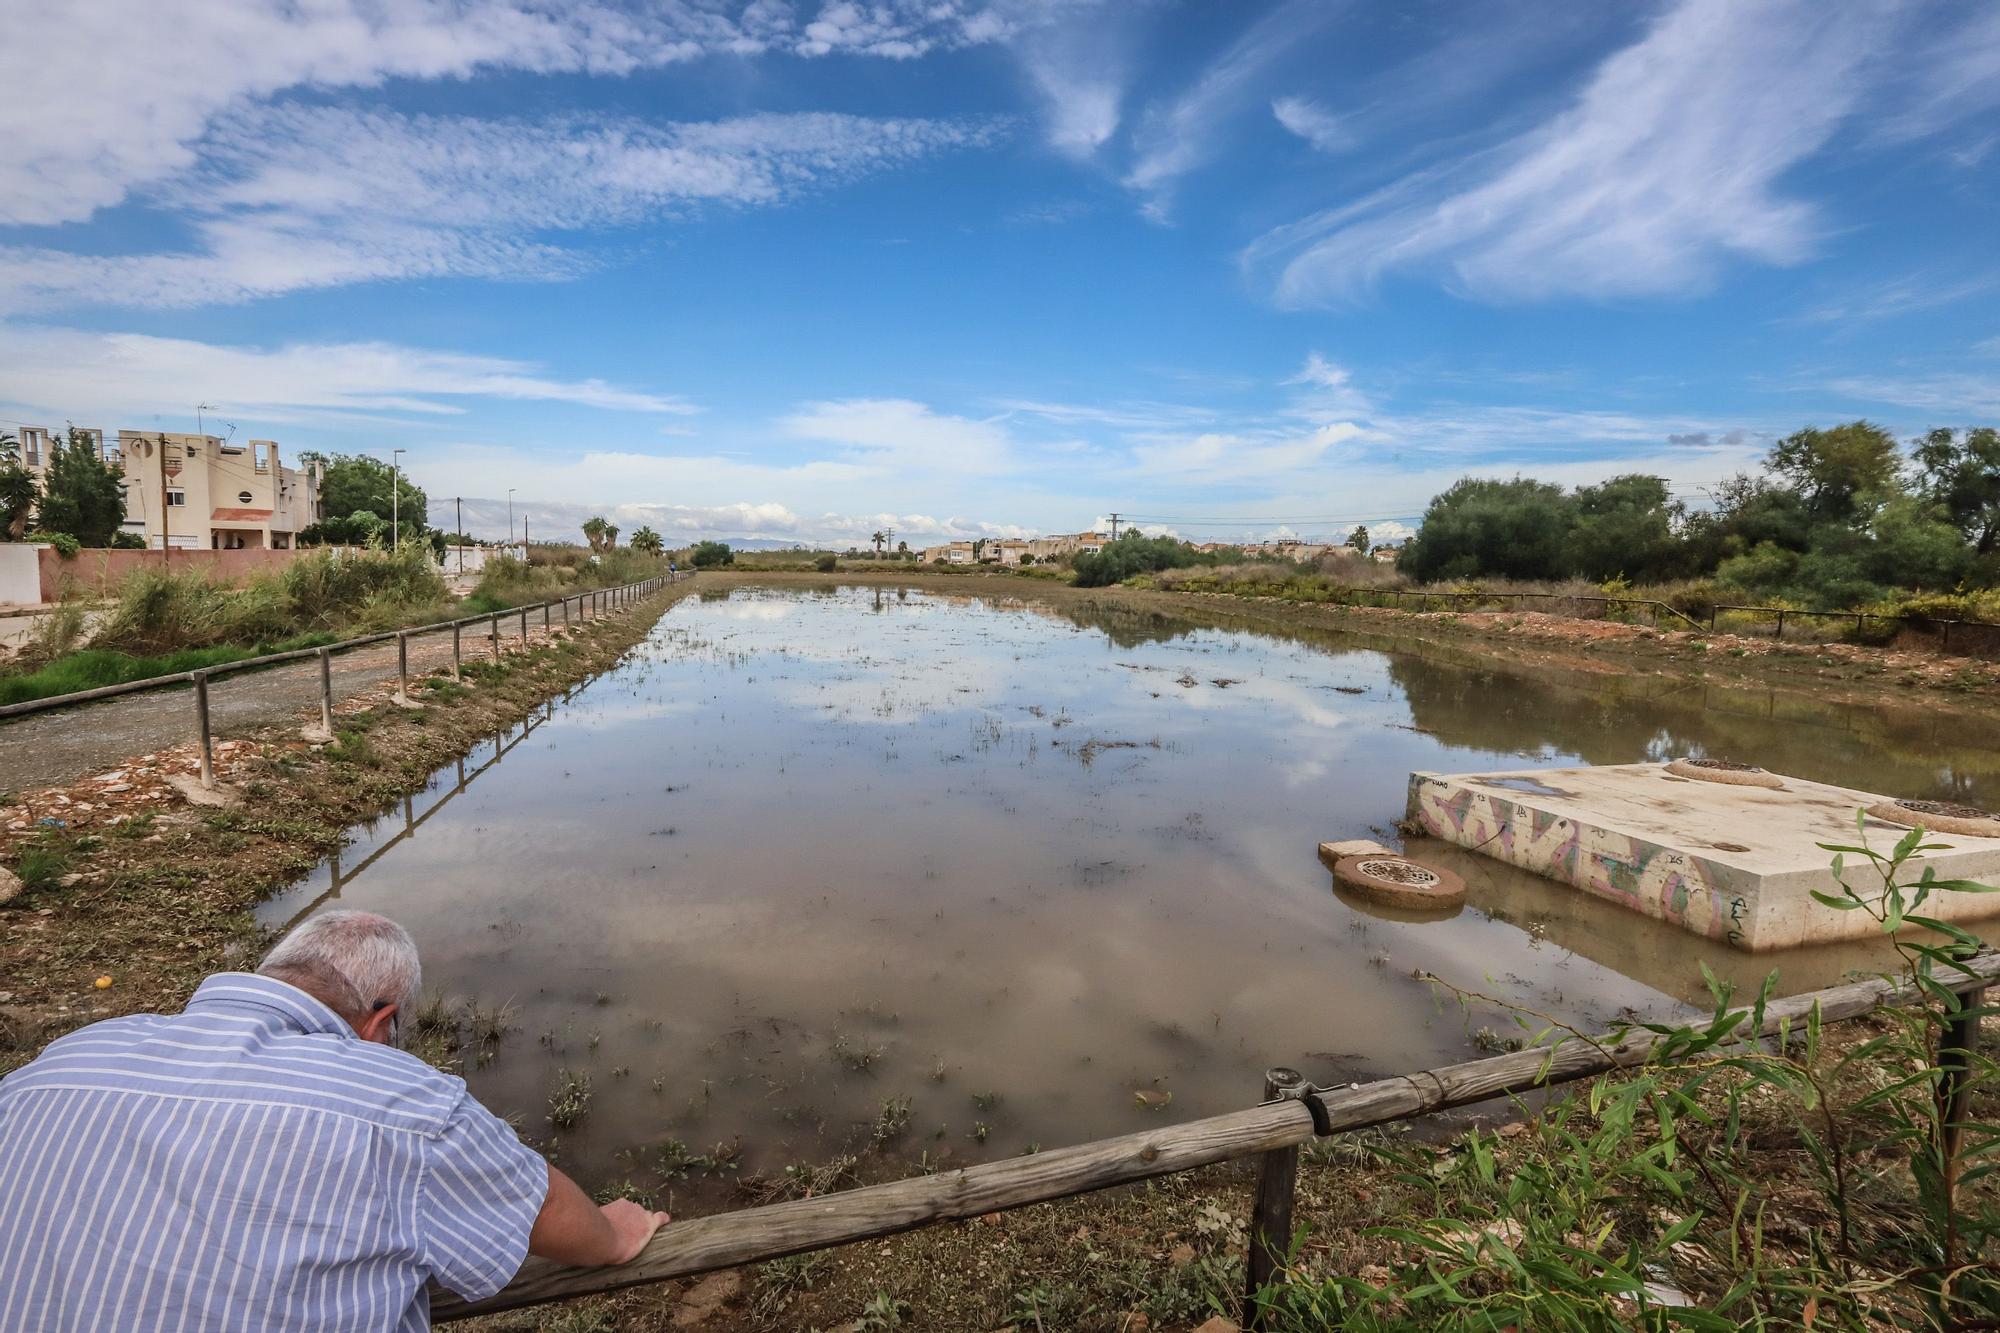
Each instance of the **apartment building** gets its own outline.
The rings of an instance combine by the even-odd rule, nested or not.
[[[107,442],[103,430],[84,428],[78,430],[104,462],[123,468],[126,531],[142,538],[150,549],[290,549],[298,532],[319,520],[321,470],[317,462],[301,468],[283,466],[276,441],[252,440],[238,445],[216,436],[120,429],[114,442]],[[59,436],[46,427],[18,428],[24,463],[40,484]]]

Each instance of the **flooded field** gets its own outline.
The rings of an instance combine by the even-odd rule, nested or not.
[[[1623,762],[1705,753],[1901,795],[1995,802],[2000,736],[1930,710],[1854,709],[1619,676],[1521,675],[1326,633],[1288,638],[1104,609],[1072,596],[1053,603],[992,602],[909,588],[744,589],[678,603],[630,660],[439,778],[263,912],[274,926],[334,903],[391,913],[419,938],[431,990],[511,1010],[513,1030],[466,1072],[478,1094],[592,1181],[642,1169],[620,1150],[647,1148],[646,1168],[699,1178],[707,1155],[780,1180],[785,1167],[868,1150],[955,1164],[1232,1109],[1257,1099],[1265,1066],[1293,1063],[1317,1081],[1344,1081],[1476,1056],[1516,1030],[1491,1005],[1461,1004],[1412,976],[1420,971],[1584,1025],[1673,1010],[1700,991],[1699,962],[1748,981],[1777,966],[1788,991],[1826,984],[1866,954],[1823,950],[1750,959],[1479,859],[1453,854],[1472,884],[1472,904],[1448,922],[1397,922],[1336,896],[1314,853],[1320,839],[1393,834],[1410,770]],[[549,1116],[564,1092],[575,1122],[558,1132]]]

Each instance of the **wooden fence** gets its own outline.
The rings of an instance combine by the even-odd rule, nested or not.
[[[1290,1240],[1298,1146],[1315,1135],[1356,1130],[1574,1081],[1645,1062],[1666,1038],[1638,1030],[1593,1041],[1570,1039],[1552,1048],[1537,1048],[1332,1090],[1314,1090],[1289,1069],[1267,1074],[1265,1102],[1248,1109],[1149,1131],[850,1191],[677,1222],[661,1229],[635,1261],[620,1267],[576,1269],[532,1257],[505,1290],[475,1305],[434,1290],[433,1319],[440,1322],[706,1273],[1040,1203],[1251,1156],[1263,1158],[1250,1230],[1249,1291],[1252,1295],[1280,1270]],[[1916,986],[1875,978],[1766,1004],[1761,1026],[1744,1025],[1744,1042],[1798,1033],[1815,1006],[1823,1023],[1851,1020],[1885,1006],[1923,1000]],[[2000,979],[2000,953],[1985,953],[1965,962],[1946,984],[1976,1007],[1984,987]],[[1944,1056],[1962,1070],[1978,1034],[1975,1014],[1954,1024]]]

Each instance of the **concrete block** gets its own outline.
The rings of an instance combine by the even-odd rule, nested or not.
[[[1663,764],[1640,764],[1569,769],[1451,775],[1415,772],[1410,779],[1408,816],[1433,836],[1738,948],[1758,952],[1871,935],[1879,928],[1861,912],[1838,912],[1813,901],[1809,891],[1838,892],[1825,843],[1856,843],[1856,813],[1887,798],[1875,794],[1787,777],[1774,789],[1692,780],[1667,773]],[[1906,872],[1913,882],[1930,865],[1939,877],[2000,883],[2000,839],[1935,834],[1926,840],[1949,845],[1911,863]],[[2000,915],[2000,895],[1943,893],[1927,902],[1923,913],[1956,922]],[[1868,844],[1885,854],[1908,830],[1871,817],[1864,824]],[[1880,889],[1867,862],[1849,856],[1847,882],[1861,890]]]

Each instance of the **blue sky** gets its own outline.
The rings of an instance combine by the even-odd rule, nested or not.
[[[490,529],[506,491],[550,533],[597,509],[668,533],[855,542],[885,524],[912,539],[1085,528],[1113,509],[1192,537],[1401,533],[1435,491],[1466,472],[1586,481],[1628,470],[1664,474],[1692,500],[1797,426],[1867,415],[1902,433],[2000,419],[2000,5],[1689,0],[1651,4],[1093,3],[1089,0],[546,4],[509,0],[207,4],[89,1],[0,11],[0,318],[0,419],[192,430],[196,409],[290,450],[407,451],[415,478]]]

